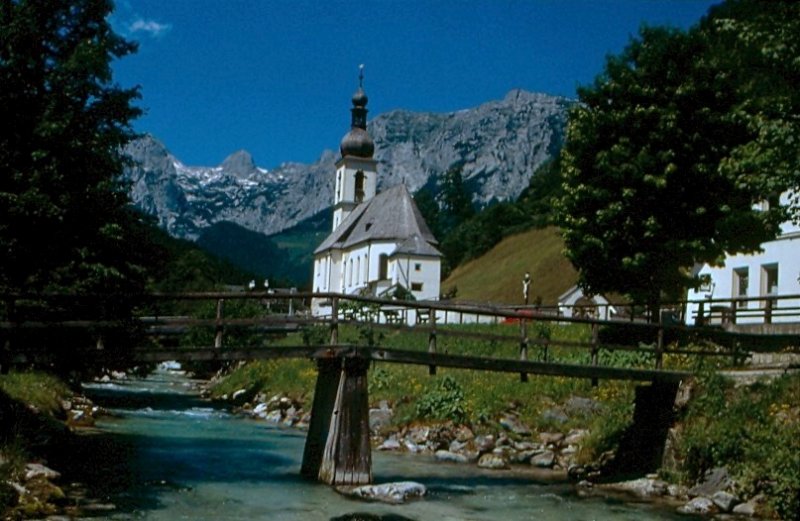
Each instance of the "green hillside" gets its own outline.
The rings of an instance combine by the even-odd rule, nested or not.
[[[268,236],[245,228],[230,222],[219,222],[204,230],[197,241],[197,245],[206,251],[254,274],[258,278],[268,278],[275,283],[305,288],[309,285],[313,262],[313,250],[330,232],[332,212],[327,209],[282,232]]]
[[[550,227],[542,229],[534,229],[505,238],[485,254],[456,268],[442,284],[442,293],[446,293],[457,287],[456,300],[483,301],[511,304],[522,304],[522,279],[526,270],[530,272],[532,279],[530,298],[532,304],[540,296],[544,305],[552,305],[557,303],[558,296],[575,284],[578,276],[571,264],[562,254],[564,245],[557,228]]]

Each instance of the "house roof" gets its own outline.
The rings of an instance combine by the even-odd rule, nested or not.
[[[407,243],[404,253],[423,255],[441,255],[433,245],[438,244],[404,184],[400,184],[381,193],[356,207],[339,226],[320,245],[314,252],[315,254],[334,248],[344,249],[366,242],[383,240],[401,242],[401,247]],[[419,238],[409,242],[415,236]]]

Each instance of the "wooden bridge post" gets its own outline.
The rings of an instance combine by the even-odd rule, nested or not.
[[[12,346],[12,339],[17,327],[13,327],[6,332],[6,337],[0,350],[0,374],[7,374],[9,373],[12,360],[12,354],[11,350]],[[9,297],[6,301],[6,314],[8,322],[16,323],[15,300]]]
[[[301,471],[301,475],[310,479],[318,479],[325,448],[329,435],[331,421],[342,369],[342,362],[340,358],[317,359],[318,374],[316,383],[310,423],[305,445]]]
[[[704,306],[704,302],[700,301],[698,310],[697,315],[695,320],[695,324],[698,326],[703,326],[705,325]]]
[[[338,388],[330,420],[330,425],[318,475],[320,480],[334,486],[348,486],[368,484],[372,482],[371,463],[371,455],[369,423],[367,371],[370,361],[363,358],[345,358],[338,382]]]
[[[664,329],[663,324],[659,324],[657,335],[656,349],[655,356],[655,370],[661,370],[663,362],[664,338]]]
[[[436,318],[436,314],[434,309],[429,309],[431,324],[432,329],[429,335],[428,352],[430,354],[435,355],[437,350]],[[433,376],[436,375],[437,369],[435,365],[429,365],[429,375]]]
[[[595,367],[598,365],[599,359],[599,328],[597,323],[593,321],[591,328],[591,365]],[[592,378],[591,383],[592,387],[598,387],[598,378]]]
[[[772,312],[773,308],[774,300],[773,298],[768,298],[765,300],[764,317],[764,324],[772,324]]]
[[[525,318],[521,318],[520,321],[521,338],[520,343],[520,361],[528,361],[528,347],[529,341],[527,331],[527,323]],[[528,382],[528,374],[523,371],[520,375],[520,382]]]
[[[224,299],[218,299],[217,303],[216,314],[216,331],[215,336],[214,347],[218,349],[222,347],[223,339],[223,327],[222,323],[223,313]]]
[[[338,317],[339,299],[335,295],[332,299],[331,313],[330,332],[330,345],[338,345]]]

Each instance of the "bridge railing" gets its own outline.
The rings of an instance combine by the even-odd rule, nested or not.
[[[32,320],[22,316],[8,317],[0,323],[0,333],[5,338],[4,349],[10,352],[16,332],[39,329],[75,329],[91,331],[98,350],[104,347],[108,333],[117,329],[135,326],[148,338],[164,339],[199,329],[213,332],[213,348],[219,351],[252,346],[242,344],[233,332],[246,331],[260,336],[262,348],[264,335],[283,336],[301,332],[312,326],[327,328],[325,346],[341,347],[339,326],[367,327],[371,330],[411,333],[408,348],[426,353],[425,357],[406,357],[429,362],[430,372],[436,372],[437,361],[456,352],[460,355],[470,356],[458,347],[466,341],[480,342],[486,345],[512,345],[517,347],[515,359],[519,362],[560,363],[553,350],[584,353],[589,366],[602,366],[602,353],[618,351],[646,354],[654,370],[664,369],[664,356],[680,355],[696,357],[729,357],[732,363],[739,363],[743,357],[741,336],[711,328],[685,326],[679,323],[647,323],[622,320],[601,320],[589,317],[564,317],[546,310],[430,301],[402,301],[332,293],[227,292],[205,292],[173,294],[154,293],[140,296],[147,314],[138,316],[134,321],[93,320],[60,316],[58,320]],[[212,311],[204,317],[152,314],[168,302],[210,302]],[[580,339],[557,339],[548,334],[547,326],[554,323],[583,325],[589,331]],[[686,348],[688,342],[676,343],[676,339],[698,339],[704,331],[712,333],[716,347]],[[247,316],[231,316],[225,303],[247,301],[256,303]],[[43,299],[65,300],[65,295],[42,296],[6,295],[5,300]],[[507,348],[496,352],[483,349],[480,358],[509,357]],[[482,329],[458,327],[469,323],[502,324],[506,327]],[[365,343],[372,349],[392,350],[372,337]],[[520,370],[521,378],[527,378],[527,372]],[[70,297],[89,300],[93,296]],[[328,308],[328,313],[311,313]],[[158,347],[173,345],[166,341]]]

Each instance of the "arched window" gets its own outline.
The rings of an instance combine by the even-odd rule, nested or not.
[[[355,173],[355,202],[359,203],[363,201],[364,195],[364,180],[365,176],[363,171],[360,170]]]
[[[381,254],[379,257],[379,280],[383,280],[388,279],[388,254]]]
[[[361,258],[357,256],[356,263],[356,279],[355,284],[358,285],[361,283]]]

